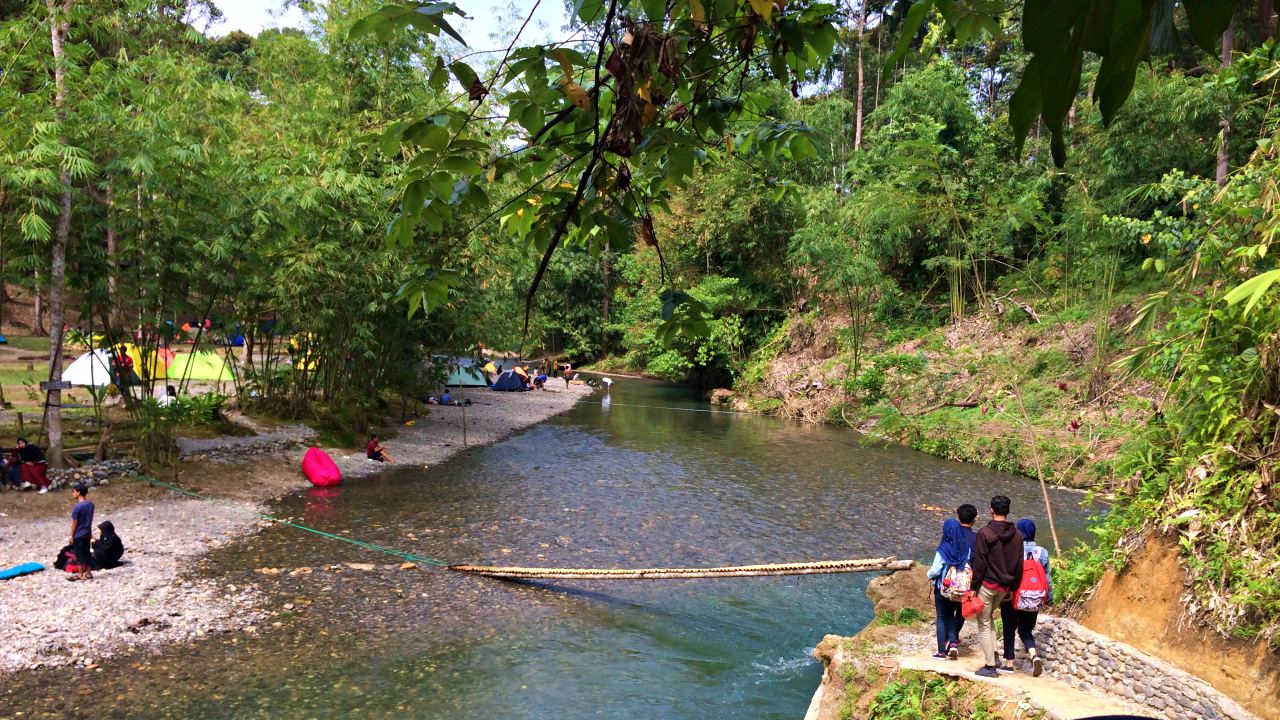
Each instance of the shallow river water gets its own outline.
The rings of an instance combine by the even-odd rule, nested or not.
[[[398,560],[278,525],[211,555],[202,568],[232,584],[261,583],[277,616],[250,633],[216,636],[154,655],[132,654],[89,676],[95,695],[78,697],[55,681],[29,705],[29,716],[162,718],[801,718],[822,672],[809,651],[827,632],[854,633],[870,620],[865,574],[679,581],[567,581],[521,584],[447,573],[385,568]],[[315,527],[451,562],[586,567],[695,566],[883,556],[931,559],[942,517],[922,505],[950,508],[967,501],[983,508],[994,492],[1012,496],[1015,516],[1044,517],[1037,483],[900,449],[864,446],[852,432],[706,410],[683,388],[621,379],[606,406],[594,395],[570,412],[498,444],[470,451],[432,469],[408,469],[343,487],[331,496],[303,492],[278,502],[271,511]],[[1056,517],[1064,545],[1081,534],[1086,516],[1077,493],[1053,491]],[[262,567],[316,567],[348,562],[379,563],[379,569],[264,577],[253,570]]]

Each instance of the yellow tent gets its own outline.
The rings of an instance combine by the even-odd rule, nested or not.
[[[132,364],[132,370],[140,379],[144,380],[168,379],[168,365],[173,360],[174,352],[163,349],[143,349],[131,343],[123,343],[114,347],[115,354],[122,358],[127,357]]]
[[[220,381],[229,381],[235,378],[225,358],[212,351],[198,351],[187,354],[178,354],[168,368],[169,377],[180,379]]]

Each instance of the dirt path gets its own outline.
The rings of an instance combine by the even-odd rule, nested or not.
[[[904,669],[930,672],[989,685],[1014,700],[1042,711],[1045,717],[1054,720],[1066,720],[1111,715],[1141,715],[1146,712],[1143,708],[1115,699],[1091,695],[1046,675],[1036,678],[1025,672],[1006,674],[994,679],[974,675],[978,662],[969,658],[956,661],[940,660],[924,654],[898,657],[899,666]]]

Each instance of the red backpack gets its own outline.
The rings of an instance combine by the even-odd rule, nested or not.
[[[1016,610],[1026,612],[1037,612],[1045,606],[1048,593],[1048,582],[1045,569],[1038,559],[1039,552],[1032,551],[1026,553],[1024,560],[1021,580],[1013,599],[1013,605]]]

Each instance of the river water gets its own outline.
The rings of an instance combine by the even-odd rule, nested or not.
[[[392,569],[399,560],[278,525],[211,555],[203,568],[232,584],[261,583],[279,616],[256,632],[217,636],[152,655],[129,655],[91,677],[100,692],[63,703],[36,697],[31,709],[67,717],[190,718],[801,718],[822,671],[808,653],[826,632],[853,634],[872,618],[864,574],[708,580],[508,582],[441,572]],[[302,493],[282,499],[271,511],[318,528],[452,562],[583,567],[696,566],[883,556],[930,559],[943,516],[928,507],[951,508],[968,501],[983,509],[992,493],[1010,495],[1016,516],[1044,517],[1040,488],[1034,482],[893,447],[867,447],[848,431],[714,411],[679,387],[622,379],[605,405],[594,395],[566,414],[493,446],[469,451],[429,470],[405,470],[342,487],[335,494]],[[1063,545],[1081,535],[1086,516],[1077,493],[1054,490],[1051,494]],[[379,563],[379,569],[273,576],[254,573],[257,567],[317,567],[352,562]]]

